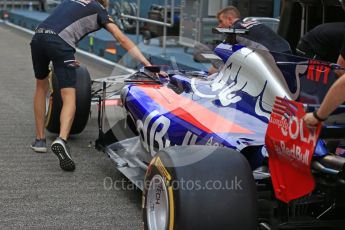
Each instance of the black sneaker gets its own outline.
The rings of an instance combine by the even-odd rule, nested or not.
[[[31,149],[38,153],[46,153],[47,151],[46,143],[46,139],[35,139],[35,141],[30,145]]]
[[[66,171],[74,171],[75,169],[75,164],[71,158],[69,151],[69,147],[67,145],[66,141],[65,141],[59,137],[52,143],[51,148],[52,150],[57,156],[59,158],[61,170],[62,169]]]

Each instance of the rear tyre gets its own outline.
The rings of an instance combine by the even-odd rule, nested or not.
[[[91,79],[89,73],[85,67],[79,67],[77,70],[76,93],[76,111],[74,120],[71,129],[70,134],[78,134],[82,132],[86,126],[89,116],[90,112],[91,100]],[[62,101],[58,84],[58,82],[53,72],[52,71],[49,77],[50,85],[50,90],[47,96],[47,109],[45,126],[48,131],[52,133],[59,133],[60,129],[60,115],[62,107]]]
[[[145,229],[152,230],[167,230],[200,229],[204,230],[215,229],[243,229],[248,230],[257,229],[257,204],[256,189],[251,169],[247,161],[240,153],[230,149],[205,146],[180,146],[166,149],[158,153],[153,159],[146,173],[143,205],[143,213]],[[186,165],[185,162],[191,159],[196,159],[191,163]]]

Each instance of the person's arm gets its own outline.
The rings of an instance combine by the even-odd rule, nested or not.
[[[218,69],[212,65],[208,70],[208,75],[211,75],[219,71],[218,70]]]
[[[113,23],[107,23],[105,26],[105,27],[113,36],[120,44],[124,49],[128,51],[130,55],[139,61],[144,65],[147,66],[151,65],[149,61],[148,61],[137,47],[128,37],[124,35],[120,29]]]
[[[331,87],[327,93],[319,109],[316,114],[318,117],[323,119],[328,117],[335,109],[345,101],[345,94],[344,90],[345,86],[345,74],[343,74]],[[313,114],[314,113],[307,113],[303,118],[307,125],[311,125],[311,126],[315,125],[320,122]]]

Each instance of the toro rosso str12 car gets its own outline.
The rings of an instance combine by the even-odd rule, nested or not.
[[[145,229],[155,230],[190,229],[343,229],[345,225],[345,180],[344,169],[345,161],[340,150],[344,136],[344,110],[342,106],[333,113],[323,125],[312,129],[306,127],[302,120],[305,112],[315,110],[320,104],[330,86],[338,78],[334,72],[339,66],[305,58],[246,47],[236,44],[222,44],[214,51],[224,60],[224,66],[219,72],[209,76],[200,72],[171,71],[168,78],[156,78],[159,68],[151,67],[130,75],[111,77],[92,82],[94,86],[100,85],[99,90],[94,90],[94,99],[99,105],[99,137],[95,145],[106,152],[115,163],[118,170],[143,191],[143,216]],[[118,114],[122,114],[123,119],[118,120]],[[118,87],[118,82],[125,83]]]

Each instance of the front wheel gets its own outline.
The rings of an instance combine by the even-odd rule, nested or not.
[[[143,214],[145,229],[150,230],[169,230],[200,229],[204,230],[215,229],[243,229],[248,230],[257,229],[257,206],[256,189],[251,169],[246,159],[238,152],[229,149],[206,146],[180,146],[166,149],[158,153],[151,162],[146,173],[143,203]],[[186,160],[190,162],[186,165]]]
[[[77,70],[76,93],[76,108],[75,117],[69,134],[78,134],[82,132],[86,126],[89,117],[91,104],[91,79],[89,73],[85,67],[79,67]],[[60,115],[62,107],[62,101],[60,91],[56,77],[52,70],[49,77],[50,86],[49,92],[47,96],[47,110],[45,120],[45,126],[48,131],[52,133],[60,133]]]

